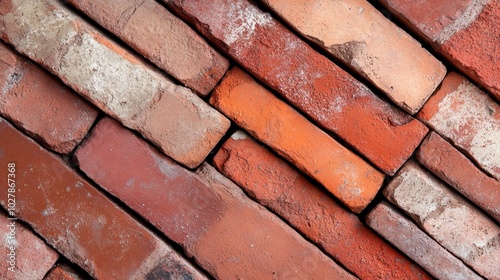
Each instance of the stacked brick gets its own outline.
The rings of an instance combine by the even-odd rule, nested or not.
[[[445,62],[462,73],[447,72],[444,64],[366,0],[323,1],[243,0],[139,0],[127,1],[67,0],[0,1],[0,179],[8,184],[0,189],[0,215],[1,251],[6,257],[16,254],[14,269],[9,262],[0,262],[0,279],[10,279],[321,279],[500,279],[500,120],[498,66],[499,2],[483,0],[424,1],[380,0],[403,23],[432,45]]]

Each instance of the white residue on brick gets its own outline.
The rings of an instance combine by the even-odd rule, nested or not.
[[[234,140],[242,140],[247,138],[247,136],[243,131],[239,130],[237,131],[231,135],[231,138]]]
[[[498,179],[500,179],[500,119],[492,117],[500,112],[500,106],[479,89],[468,81],[464,81],[454,92],[450,93],[440,102],[438,112],[428,121],[437,131],[453,140],[456,145],[465,150],[477,161],[481,167]]]
[[[229,45],[231,45],[235,42],[241,40],[247,41],[252,35],[256,28],[260,26],[269,26],[274,24],[273,19],[270,15],[259,10],[251,4],[242,4],[242,1],[230,1],[226,16],[226,18],[230,19],[229,24],[226,29],[227,32],[224,35],[224,42]]]

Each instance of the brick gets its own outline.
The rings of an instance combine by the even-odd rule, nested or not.
[[[380,0],[383,4],[409,27],[433,43],[434,47],[470,78],[488,89],[500,101],[500,79],[498,75],[500,68],[500,56],[498,52],[498,38],[500,34],[500,2],[487,0],[458,0],[448,1],[442,0],[438,1],[430,0],[419,1],[399,0]]]
[[[375,230],[386,239],[425,269],[437,279],[463,280],[476,279],[484,279],[472,271],[459,260],[421,230],[414,224],[386,202],[382,201],[368,214],[366,218],[367,224]]]
[[[441,87],[429,100],[418,114],[419,119],[426,123],[442,136],[450,140],[453,144],[471,157],[479,166],[498,180],[500,180],[500,106],[486,94],[463,77],[455,73],[450,73],[445,79]]]
[[[423,142],[416,154],[418,161],[440,178],[487,212],[500,223],[500,206],[498,202],[500,201],[500,182],[486,175],[479,169],[468,159],[450,144],[433,131]]]
[[[500,259],[500,228],[484,214],[463,198],[449,188],[441,181],[424,170],[413,161],[409,161],[397,174],[384,191],[384,195],[397,206],[403,210],[426,232],[441,245],[463,261],[481,275],[489,279],[499,279],[498,266]]]
[[[179,277],[190,277],[194,279],[205,279],[166,244],[132,218],[72,170],[64,164],[62,160],[47,151],[15,129],[4,120],[0,118],[0,163],[4,168],[0,168],[0,178],[7,178],[7,164],[11,162],[15,163],[16,173],[16,199],[15,216],[29,224],[45,241],[74,263],[86,270],[92,276],[99,279],[146,279],[150,273],[162,268],[167,263],[177,263],[181,269],[172,275]],[[0,204],[7,209],[7,188],[1,188]]]
[[[411,114],[417,113],[445,76],[446,72],[444,65],[423,48],[417,41],[390,21],[368,2],[364,0],[348,0],[337,2],[322,0],[307,2],[296,0],[292,1],[276,0],[262,0],[275,12],[305,37],[318,45],[336,58],[367,79],[374,85],[381,90],[397,105]],[[335,13],[335,17],[330,16]]]
[[[213,168],[203,165],[198,175],[183,168],[172,161],[111,119],[103,119],[97,126],[86,142],[77,150],[76,155],[80,167],[89,177],[144,217],[172,240],[182,246],[188,255],[193,257],[204,269],[217,279],[263,279],[273,277],[279,279],[289,279],[295,277],[314,279],[335,278],[351,278],[351,276],[281,221],[245,196],[235,185],[231,185],[226,178],[223,183],[213,183],[211,178],[216,172]]]
[[[229,67],[229,62],[211,47],[192,29],[162,6],[153,0],[139,0],[129,1],[125,0],[115,1],[80,0],[70,0],[68,2],[102,25],[151,61],[188,87],[205,96],[213,89]]]
[[[1,30],[2,37],[20,52],[41,64],[106,113],[121,121],[125,125],[139,132],[172,158],[190,168],[198,166],[217,143],[230,125],[227,119],[186,88],[176,85],[170,80],[155,71],[148,65],[102,35],[96,30],[55,0],[36,0],[29,3],[19,0],[12,0],[12,9],[7,13],[0,16]],[[40,25],[43,20],[46,24]]]
[[[361,279],[427,279],[426,273],[390,246],[370,229],[361,223],[355,215],[345,210],[332,200],[327,193],[316,187],[295,169],[283,160],[274,155],[268,150],[254,141],[242,131],[237,131],[223,145],[214,158],[214,165],[219,171],[241,187],[249,196],[281,217],[306,237]]]
[[[71,267],[66,264],[59,264],[53,268],[43,279],[46,280],[82,280],[86,277],[79,274]]]
[[[222,112],[241,127],[249,132],[255,137],[268,145],[307,174],[319,182],[353,211],[358,213],[364,209],[377,193],[384,179],[384,175],[372,167],[356,155],[341,145],[285,103],[277,98],[240,69],[232,68],[211,96],[210,103]]]
[[[381,100],[366,87],[326,58],[315,51],[267,13],[262,12],[247,0],[185,1],[170,0],[165,2],[182,17],[193,24],[197,29],[259,80],[271,88],[316,122],[324,129],[337,135],[366,157],[375,165],[388,174],[394,174],[409,157],[428,131],[424,125],[395,107]]]
[[[42,279],[45,274],[49,271],[57,260],[59,256],[57,252],[47,245],[38,237],[27,228],[18,220],[7,220],[12,217],[6,215],[4,211],[0,211],[0,234],[2,238],[0,242],[0,251],[2,258],[0,265],[0,275],[2,275],[2,279],[8,280],[13,279]]]
[[[0,86],[2,90],[0,97],[0,114],[13,122],[27,133],[35,138],[47,148],[57,152],[65,154],[71,151],[79,144],[94,122],[98,113],[96,109],[57,79],[38,66],[14,52],[0,41]]]

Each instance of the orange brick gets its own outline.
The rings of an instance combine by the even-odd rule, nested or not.
[[[270,146],[276,151],[297,166],[307,174],[319,182],[353,211],[358,213],[364,209],[376,194],[381,186],[384,176],[356,155],[341,145],[286,104],[278,99],[244,72],[237,68],[232,68],[214,92],[209,102],[217,108],[241,127],[249,132],[255,137]]]
[[[328,193],[315,186],[290,165],[254,141],[241,131],[237,131],[223,145],[214,158],[214,164],[219,171],[243,188],[245,192],[261,204],[269,208],[276,213],[327,253],[361,279],[403,279],[407,278],[428,279],[426,273],[394,249],[370,229],[360,222],[356,216],[343,208],[331,199]]]

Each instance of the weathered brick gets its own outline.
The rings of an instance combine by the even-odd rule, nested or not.
[[[69,153],[84,138],[97,116],[97,110],[57,79],[33,63],[19,55],[1,42],[0,43],[0,86],[2,90],[0,97],[0,113],[39,141],[47,148],[60,153]]]
[[[221,183],[210,182],[210,176],[223,177],[210,167],[202,165],[202,171],[198,171],[199,176],[178,165],[111,119],[103,119],[96,127],[92,134],[77,151],[76,155],[80,168],[92,179],[143,216],[170,238],[184,247],[188,255],[193,256],[198,263],[217,279],[233,279],[237,278],[260,279],[274,278],[287,279],[298,277],[313,279],[338,278],[349,278],[351,276],[273,215],[247,198],[235,185],[230,185],[227,179]]]
[[[437,134],[432,132],[423,142],[416,154],[418,161],[440,178],[472,201],[491,215],[495,219],[500,222],[500,182],[486,175],[479,169],[468,159],[451,145]]]
[[[240,69],[232,68],[211,96],[210,103],[217,108],[241,127],[249,132],[258,139],[270,146],[281,155],[289,160],[307,174],[319,182],[353,211],[358,213],[366,207],[376,194],[381,186],[384,176],[359,157],[341,145],[285,103],[277,98]]]
[[[500,78],[498,74],[500,70],[500,55],[498,51],[498,39],[500,35],[500,2],[495,0],[441,0],[437,1],[433,0],[416,1],[406,0],[380,0],[385,6],[408,26],[433,43],[434,47],[445,56],[456,66],[466,73],[468,77],[487,88],[500,101]]]
[[[450,73],[445,79],[439,90],[429,100],[419,113],[418,117],[430,126],[437,132],[452,142],[456,146],[472,157],[479,165],[482,168],[498,180],[500,180],[500,106],[486,94],[463,77],[455,73]]]
[[[312,184],[294,168],[258,144],[241,131],[237,131],[223,145],[214,158],[214,164],[219,171],[243,188],[246,193],[263,205],[271,209],[313,242],[319,245],[327,253],[361,279],[427,279],[427,274],[394,249],[367,227],[362,224],[355,215],[345,210],[332,200],[329,195]]]
[[[15,279],[42,279],[45,274],[49,271],[57,260],[59,255],[57,252],[47,245],[27,228],[18,220],[7,220],[12,217],[6,215],[4,211],[0,211],[0,243],[0,252],[2,257],[0,264],[0,272],[1,278],[6,280]],[[15,202],[15,197],[11,200],[8,202]],[[3,169],[7,169],[6,164]],[[6,176],[1,178],[8,178]]]
[[[315,51],[267,13],[262,12],[247,0],[185,1],[170,0],[165,2],[176,12],[190,22],[203,34],[262,82],[276,91],[300,110],[316,121],[323,128],[336,134],[365,156],[375,165],[388,174],[394,174],[413,152],[428,131],[424,125],[397,108],[381,100],[366,87],[326,58]]]
[[[484,214],[462,197],[448,188],[445,184],[412,161],[408,161],[384,190],[384,195],[392,202],[402,209],[414,219],[420,227],[444,247],[471,267],[477,272],[488,279],[500,279],[498,264],[500,260],[500,228]]]
[[[483,279],[471,270],[459,260],[421,230],[414,224],[406,218],[390,205],[382,201],[369,213],[366,219],[368,225],[425,269],[431,274],[438,279],[462,280],[477,279]]]
[[[101,279],[146,279],[148,274],[163,266],[165,262],[177,263],[184,269],[175,274],[179,277],[186,276],[195,279],[205,279],[198,272],[182,259],[167,245],[123,211],[97,190],[64,164],[62,160],[47,151],[15,129],[4,120],[0,118],[0,165],[0,178],[7,178],[7,163],[15,162],[16,192],[16,206],[14,212],[16,217],[26,222],[53,247],[70,260],[83,268],[94,277]],[[1,188],[0,203],[3,207],[7,207],[7,188]]]
[[[446,72],[444,65],[423,48],[417,41],[386,18],[366,0],[347,0],[334,2],[325,0],[308,1],[262,0],[266,4],[301,34],[319,46],[366,78],[383,92],[401,108],[412,114],[417,113],[445,76]]]
[[[53,268],[43,279],[46,280],[83,280],[85,276],[82,276],[77,273],[74,269],[69,266],[65,264],[59,264]]]
[[[165,153],[184,165],[193,168],[200,164],[229,127],[229,121],[186,88],[176,85],[171,81],[153,70],[145,63],[102,35],[96,30],[55,0],[37,0],[28,2],[20,0],[11,0],[12,9],[0,17],[2,38],[14,46],[17,50],[43,65],[75,90],[108,114],[119,120],[128,127],[136,130],[160,148]]]
[[[101,25],[112,32],[162,69],[184,84],[202,95],[207,95],[215,86],[222,77],[229,66],[229,62],[211,47],[193,30],[182,21],[173,15],[169,11],[153,0],[138,0],[130,1],[126,0],[112,1],[88,0],[69,0],[68,2],[82,11]]]

